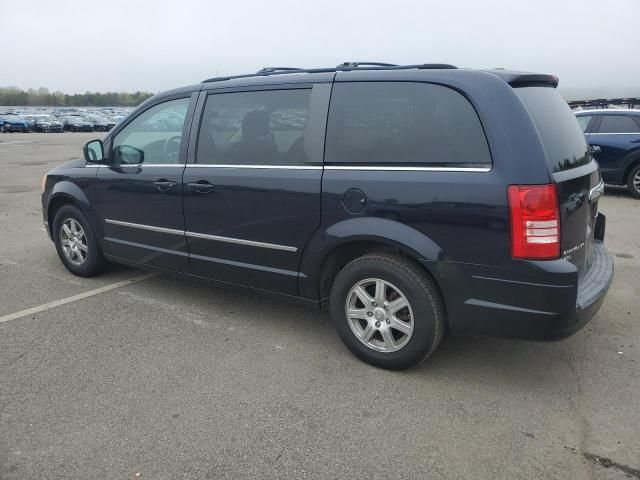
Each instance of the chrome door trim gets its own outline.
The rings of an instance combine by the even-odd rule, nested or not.
[[[105,219],[105,223],[126,227],[134,228],[161,233],[177,235],[185,235],[189,237],[236,244],[292,252],[297,252],[297,247],[269,243],[221,236],[181,230],[167,228],[109,219]]]
[[[121,226],[163,233],[178,235],[183,235],[186,233],[182,230],[166,228],[134,223],[116,220],[109,219],[105,219],[105,223]]]
[[[638,132],[609,132],[611,133],[603,132],[590,132],[589,135],[640,135],[640,133]]]
[[[200,233],[188,231],[184,233],[189,237],[237,244],[279,250],[293,252],[297,252],[297,247],[288,246],[248,240]]]
[[[276,169],[299,170],[321,170],[323,167],[319,165],[318,166],[302,165],[249,165],[219,164],[187,164],[186,167],[189,168],[228,168],[251,169]]]
[[[185,167],[185,164],[152,164],[143,163],[139,164],[117,164],[119,165],[111,164],[88,164],[84,167],[98,167],[102,166],[109,167],[117,167],[121,168],[132,167],[140,168],[145,167]]]
[[[330,165],[323,167],[328,170],[344,170],[367,171],[422,171],[445,172],[481,172],[485,173],[491,171],[491,167],[420,167],[398,166],[381,166],[365,165],[361,166],[353,165],[345,166]]]

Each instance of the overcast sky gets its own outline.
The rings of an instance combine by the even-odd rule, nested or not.
[[[486,0],[380,0],[358,1],[339,0],[291,1],[269,0],[155,0],[151,1],[125,0],[84,1],[80,0],[0,0],[0,86],[43,87],[70,93],[89,91],[159,91],[196,82],[211,76],[252,72],[264,66],[334,66],[344,61],[363,60],[402,63],[445,62],[467,67],[504,67],[559,75],[561,87],[593,87],[638,88],[640,83],[640,0],[537,0],[533,2]]]

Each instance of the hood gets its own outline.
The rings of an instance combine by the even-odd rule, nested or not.
[[[66,162],[57,166],[48,172],[48,175],[51,174],[61,173],[62,171],[67,170],[73,168],[82,168],[86,165],[86,161],[82,158],[79,158]]]

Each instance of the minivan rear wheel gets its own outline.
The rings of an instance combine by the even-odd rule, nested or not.
[[[399,255],[392,254],[374,253],[357,258],[345,266],[336,277],[331,290],[330,303],[331,317],[342,340],[351,351],[362,360],[378,367],[395,370],[409,368],[430,356],[442,339],[445,323],[442,302],[436,285],[426,272],[416,264]]]
[[[631,170],[628,175],[627,182],[628,187],[631,194],[636,198],[640,198],[640,164],[636,164]]]

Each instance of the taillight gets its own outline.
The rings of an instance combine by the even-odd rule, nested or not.
[[[511,225],[511,252],[513,258],[528,259],[555,259],[560,257],[560,220],[556,187],[553,183],[545,185],[508,185],[508,196]]]

